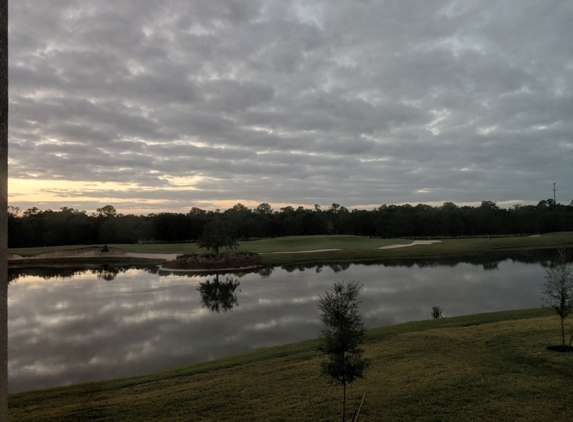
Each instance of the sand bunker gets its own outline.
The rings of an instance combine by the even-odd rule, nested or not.
[[[128,252],[122,249],[109,247],[107,252],[102,252],[101,247],[87,247],[85,248],[62,250],[43,253],[31,256],[23,256],[16,254],[8,254],[8,260],[35,259],[64,258],[107,257],[116,257],[121,256],[128,257],[152,259],[163,259],[167,261],[175,260],[181,254],[173,253],[146,253]],[[317,250],[293,251],[262,253],[260,254],[284,254],[307,253],[312,253],[333,251],[337,251],[342,249],[321,249]]]
[[[438,240],[416,240],[409,244],[396,244],[379,247],[378,249],[391,249],[398,248],[409,247],[417,245],[429,245],[435,243],[439,243],[442,241]]]
[[[102,252],[102,247],[88,247],[84,248],[63,250],[43,253],[31,256],[23,256],[16,254],[8,254],[8,260],[35,259],[64,258],[106,257],[116,257],[120,256],[140,258],[174,260],[179,254],[166,254],[144,253],[128,252],[122,249],[110,247],[107,252]]]
[[[314,253],[321,252],[338,251],[342,249],[318,249],[320,250],[315,250],[297,251],[293,251],[275,252],[263,253],[259,253],[259,255],[268,254],[287,254],[306,253]]]
[[[149,253],[143,253],[127,252],[124,256],[131,257],[141,258],[156,259],[164,259],[168,261],[175,260],[178,256],[183,254],[171,254]]]

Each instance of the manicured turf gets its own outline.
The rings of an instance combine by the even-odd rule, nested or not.
[[[401,258],[415,258],[444,257],[507,250],[534,249],[556,247],[560,245],[573,245],[573,231],[564,233],[553,233],[535,237],[479,238],[457,239],[446,239],[431,245],[420,245],[391,249],[369,249],[347,248],[340,251],[323,252],[308,254],[275,254],[263,256],[263,263],[267,265],[282,265],[312,262],[344,262]],[[388,244],[411,243],[411,241],[403,241],[387,240]]]
[[[412,240],[398,239],[375,239],[357,236],[297,236],[240,242],[239,250],[259,253],[304,251],[326,249],[343,249],[338,251],[311,253],[263,254],[263,263],[270,266],[312,262],[343,262],[392,258],[440,257],[506,250],[548,248],[563,245],[573,245],[573,232],[547,234],[535,237],[481,238],[469,239],[448,239],[434,245],[421,245],[410,247],[380,250],[378,247],[393,244],[409,244]],[[190,253],[202,251],[193,243],[177,243],[173,244],[123,244],[109,245],[133,252],[148,253]],[[11,249],[8,252],[28,256],[55,250],[79,248],[83,246],[67,246],[61,247]],[[70,258],[69,262],[77,262]]]
[[[358,381],[348,388],[349,408],[356,408],[363,393],[368,393],[360,421],[412,420],[421,421],[517,420],[538,421],[570,421],[573,410],[573,355],[547,351],[545,335],[555,343],[559,341],[559,319],[549,307],[529,310],[501,312],[410,323],[370,330],[367,337],[366,356],[372,361],[366,379]],[[339,420],[341,388],[331,386],[319,374],[321,357],[315,340],[256,351],[154,375],[16,394],[9,396],[9,421],[20,421],[313,421],[308,397],[312,398],[321,421]],[[572,331],[573,325],[569,321],[567,330]]]

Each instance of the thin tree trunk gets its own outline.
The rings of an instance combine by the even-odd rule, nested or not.
[[[346,382],[344,382],[343,385],[343,407],[342,418],[342,422],[345,422],[345,417],[346,399]]]
[[[0,0],[0,421],[7,421],[7,391],[8,383],[7,376],[7,289],[8,285],[7,268],[7,190],[8,168],[8,0]]]
[[[562,318],[561,320],[561,324],[562,340],[562,344],[564,348],[565,346],[565,339],[564,322],[564,318]]]

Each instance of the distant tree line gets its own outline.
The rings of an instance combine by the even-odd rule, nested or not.
[[[274,211],[266,202],[251,210],[240,203],[224,211],[208,211],[194,207],[187,213],[165,213],[142,215],[125,215],[117,213],[113,206],[107,204],[89,216],[85,211],[64,207],[57,211],[33,208],[23,211],[9,206],[8,230],[9,248],[24,247],[107,243],[168,242],[197,241],[208,223],[218,221],[231,228],[238,239],[266,238],[299,235],[345,234],[386,238],[409,237],[450,237],[534,234],[561,231],[573,231],[573,203],[569,205],[555,204],[552,199],[540,201],[537,205],[516,205],[508,209],[498,207],[494,201],[483,201],[480,206],[458,206],[451,202],[435,207],[428,205],[383,205],[372,210],[350,210],[338,204],[333,204],[325,210],[316,204],[313,209],[286,207]]]

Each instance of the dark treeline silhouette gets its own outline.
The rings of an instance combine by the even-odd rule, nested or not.
[[[204,226],[211,221],[222,221],[232,227],[238,239],[267,238],[298,235],[344,234],[386,238],[409,237],[444,237],[526,235],[559,231],[573,231],[573,205],[555,204],[552,199],[540,201],[537,205],[516,205],[508,209],[499,207],[493,201],[484,201],[477,207],[465,206],[459,207],[449,201],[438,207],[421,204],[415,206],[407,205],[384,205],[372,210],[350,210],[336,203],[325,209],[317,205],[312,209],[285,207],[275,212],[266,202],[251,210],[240,203],[225,211],[208,211],[193,207],[188,213],[164,213],[144,215],[119,215],[113,206],[107,205],[89,216],[86,212],[66,207],[56,211],[33,208],[23,211],[9,206],[8,224],[9,248],[21,247],[128,243],[147,242],[173,242],[196,241],[201,235]]]

